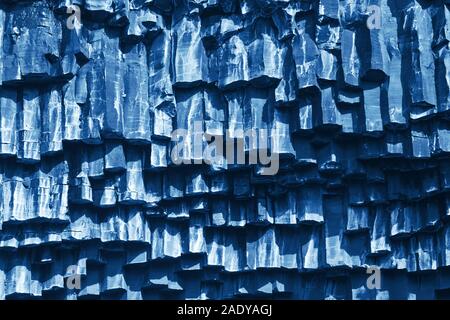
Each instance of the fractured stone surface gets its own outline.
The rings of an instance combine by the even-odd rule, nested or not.
[[[327,0],[55,0],[18,1],[0,0],[0,298],[113,299],[214,299],[248,297],[280,297],[294,299],[419,299],[448,298],[450,254],[450,59],[450,13],[447,1]],[[185,129],[190,138],[198,134],[197,121],[207,134],[242,137],[241,129],[264,128],[273,133],[270,151],[281,156],[280,171],[274,176],[265,176],[260,165],[235,165],[228,163],[175,165],[170,157],[175,145],[170,140],[173,129]],[[368,265],[381,267],[382,287],[371,291],[366,285]],[[380,7],[381,28],[369,29],[367,24],[371,4]],[[68,290],[65,281],[74,269],[81,278],[81,288]],[[200,160],[193,147],[181,155],[186,160]],[[81,26],[68,27],[78,7]],[[244,144],[247,152],[259,146]]]

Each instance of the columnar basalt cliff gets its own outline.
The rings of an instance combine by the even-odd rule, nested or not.
[[[0,0],[0,298],[105,299],[214,299],[260,297],[296,299],[430,299],[450,297],[450,1],[384,0],[51,0],[22,1]],[[279,155],[280,167],[276,175],[262,175],[262,164],[207,163],[174,165],[171,154],[175,144],[170,135],[177,129],[184,129],[191,136],[197,135],[197,122],[207,134],[241,136],[242,131],[254,128],[272,131],[270,153]],[[380,267],[381,287],[373,289],[367,286],[368,266]],[[75,275],[81,279],[79,288],[68,288],[66,279]],[[196,160],[194,153],[186,152],[188,160]],[[253,147],[244,143],[246,152]]]

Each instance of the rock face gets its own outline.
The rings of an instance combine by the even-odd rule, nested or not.
[[[107,299],[206,299],[272,297],[295,299],[419,299],[448,298],[450,294],[450,111],[450,8],[446,1],[385,0],[0,0],[0,298]],[[242,129],[268,129],[271,137],[269,145],[243,143],[244,150],[268,149],[281,160],[277,175],[265,175],[263,165],[226,161],[206,164],[193,143],[181,153],[182,164],[174,162],[173,130],[183,129],[190,143],[201,133],[243,139]],[[369,265],[380,268],[381,286],[372,290],[367,285]],[[80,278],[80,286],[66,286],[71,277]]]

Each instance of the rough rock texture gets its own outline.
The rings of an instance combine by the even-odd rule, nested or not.
[[[450,10],[446,1],[380,0],[73,0],[0,1],[0,298],[48,298],[67,299],[98,298],[146,299],[153,298],[202,299],[210,298],[267,297],[302,299],[410,299],[449,298],[450,294],[450,95]],[[205,132],[224,134],[227,128],[237,137],[241,128],[280,128],[270,149],[281,156],[281,168],[276,176],[263,176],[258,165],[172,165],[170,133],[180,127],[195,136],[194,121],[202,121]],[[367,289],[367,266],[381,267],[381,289]],[[367,27],[370,4],[381,7],[381,29]],[[72,5],[80,7],[81,28],[68,28],[67,20],[75,17],[66,9]],[[81,289],[67,289],[65,279],[74,272],[81,275]],[[189,151],[183,156],[194,160],[196,153]]]

